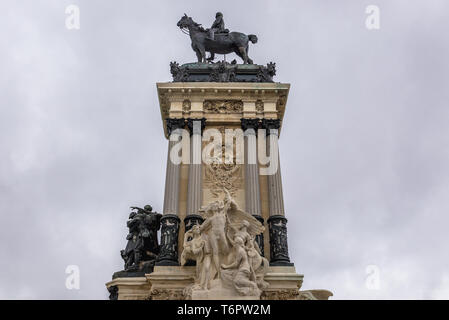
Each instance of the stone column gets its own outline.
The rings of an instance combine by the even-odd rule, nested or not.
[[[245,194],[246,206],[245,211],[252,215],[264,226],[264,220],[261,214],[260,183],[259,185],[259,170],[257,158],[257,141],[256,134],[259,127],[259,118],[242,118],[241,121],[242,130],[244,131],[245,141],[244,151],[245,175]],[[262,254],[264,257],[264,246],[263,233],[255,237]]]
[[[270,155],[270,163],[277,160],[277,170],[272,174],[267,176],[269,198],[270,216],[267,222],[269,227],[270,241],[270,265],[277,266],[290,266],[294,264],[290,262],[288,250],[287,231],[287,220],[285,217],[283,197],[281,174],[279,157],[279,153],[273,154],[271,149],[270,151],[270,144],[277,146],[280,123],[280,119],[262,119],[262,127],[267,130],[267,151]]]
[[[179,200],[180,174],[180,164],[175,164],[171,161],[170,156],[171,149],[179,140],[182,133],[175,129],[182,129],[185,125],[185,120],[182,118],[166,118],[167,132],[169,137],[169,141],[167,161],[166,176],[164,200],[163,213],[161,220],[161,240],[160,253],[157,260],[156,265],[161,266],[168,266],[179,265],[178,258],[178,237],[180,220],[178,216]]]
[[[198,119],[187,119],[187,125],[190,132],[191,139],[190,146],[190,159],[188,183],[187,208],[186,218],[184,219],[185,229],[186,232],[190,230],[195,224],[200,224],[203,222],[203,218],[199,213],[202,201],[202,158],[201,160],[202,152],[202,132],[205,128],[206,118],[202,118]]]

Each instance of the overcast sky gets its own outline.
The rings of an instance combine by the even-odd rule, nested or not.
[[[249,49],[255,63],[277,62],[277,81],[291,84],[280,144],[286,214],[288,219],[290,255],[298,273],[305,274],[303,289],[325,288],[333,291],[335,299],[449,298],[448,212],[449,208],[449,37],[449,5],[446,0],[258,1],[226,1],[1,0],[0,8],[0,299],[105,299],[108,295],[104,285],[123,264],[119,252],[125,246],[126,222],[130,205],[152,204],[157,211],[162,211],[167,143],[164,139],[155,82],[170,81],[169,62],[175,60],[181,63],[196,61],[188,38],[175,25],[184,12],[207,27],[213,22],[216,10],[223,12],[227,28],[257,35],[260,41]],[[81,275],[80,290],[68,290],[65,285],[67,265],[79,265]],[[365,27],[366,7],[372,4],[380,7],[380,30],[369,30]],[[80,30],[67,30],[65,9],[71,3],[80,7]],[[367,284],[371,264],[378,271],[380,288],[373,291]]]

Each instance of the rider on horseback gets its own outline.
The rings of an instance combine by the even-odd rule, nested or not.
[[[177,25],[183,32],[187,29],[186,33],[190,36],[192,49],[194,50],[198,59],[198,63],[207,63],[208,60],[213,62],[214,54],[222,54],[235,53],[242,58],[244,64],[253,64],[253,62],[248,56],[249,42],[255,44],[258,40],[256,35],[252,34],[246,34],[239,32],[231,32],[224,28],[223,16],[219,11],[216,15],[216,19],[210,30],[206,30],[198,23],[186,14],[178,21]],[[218,36],[215,40],[214,38],[214,32],[220,32],[226,36]],[[206,52],[211,52],[211,58],[206,59]],[[210,38],[214,39],[213,41]]]
[[[225,26],[224,22],[223,15],[221,12],[217,12],[216,14],[216,18],[214,22],[209,30],[209,34],[208,37],[210,40],[214,40],[214,34],[216,33],[225,32]]]

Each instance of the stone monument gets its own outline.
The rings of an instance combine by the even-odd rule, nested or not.
[[[223,14],[219,13],[211,29],[205,29],[185,14],[179,21],[177,26],[190,35],[192,47],[199,62],[180,65],[174,61],[170,65],[173,82],[157,83],[161,115],[165,136],[168,140],[168,149],[163,214],[154,213],[149,205],[132,213],[128,222],[129,233],[127,246],[121,253],[125,263],[125,270],[114,273],[112,281],[106,283],[111,299],[253,299],[285,299],[294,300],[327,299],[333,294],[326,290],[300,291],[304,276],[298,273],[289,255],[278,147],[278,142],[289,91],[290,84],[272,82],[276,72],[274,62],[265,66],[254,64],[248,56],[248,42],[257,43],[257,36],[224,30]],[[221,61],[214,63],[215,54],[225,54],[235,52],[242,59],[243,63]],[[160,226],[160,246],[156,237]],[[212,55],[206,59],[206,52]]]

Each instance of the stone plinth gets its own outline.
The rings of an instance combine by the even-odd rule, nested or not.
[[[163,267],[155,266],[153,273],[146,275],[146,278],[151,288],[148,292],[151,300],[185,300],[184,289],[194,283],[195,270],[195,266],[161,266]]]
[[[219,280],[211,280],[211,286],[210,290],[192,290],[191,295],[191,300],[260,300],[260,296],[254,296],[250,295],[246,296],[242,296],[237,294],[236,290],[223,284],[223,282]]]
[[[144,277],[124,278],[117,278],[105,284],[108,289],[116,287],[118,300],[184,300],[188,299],[197,300],[301,300],[326,300],[333,294],[327,290],[314,290],[300,291],[303,281],[303,275],[297,274],[294,266],[270,266],[265,278],[269,285],[262,293],[260,297],[252,296],[236,296],[234,290],[221,286],[212,286],[211,290],[207,291],[203,290],[194,290],[189,294],[188,289],[194,284],[195,266],[166,266],[160,267],[156,266],[153,273],[148,274]]]
[[[260,83],[269,82],[273,82],[273,76],[276,74],[275,63],[270,62],[266,66],[253,64],[243,64],[229,63],[222,61],[215,63],[188,63],[181,65],[175,62],[170,63],[170,69],[174,82],[256,82]]]
[[[266,275],[264,280],[269,283],[269,287],[264,290],[261,297],[262,300],[297,300],[299,297],[299,289],[301,288],[303,281],[303,275],[297,274],[294,266],[270,266],[269,271]]]
[[[117,297],[113,298],[114,300],[118,298],[118,300],[144,300],[148,299],[150,291],[150,285],[145,277],[128,277],[124,278],[116,278],[106,284],[106,286],[111,293],[111,288],[116,287],[118,295]]]

